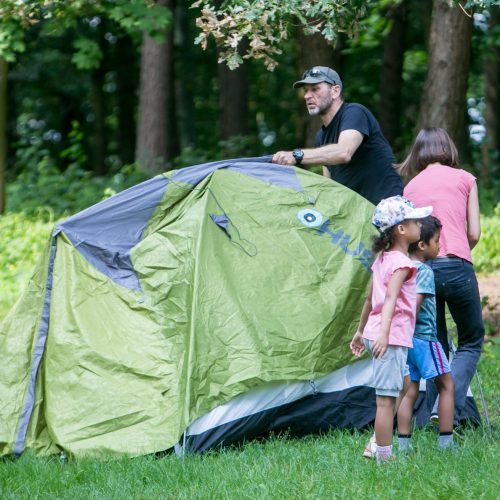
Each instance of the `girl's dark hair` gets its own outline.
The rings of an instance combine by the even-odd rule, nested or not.
[[[396,166],[397,171],[406,183],[432,163],[440,163],[444,165],[457,168],[459,166],[458,153],[454,143],[446,131],[441,128],[423,128],[418,134],[414,142],[406,159],[400,164]]]
[[[393,237],[395,226],[392,226],[386,230],[379,233],[379,235],[372,238],[372,253],[377,254],[382,251],[388,249],[393,243]]]
[[[418,249],[418,244],[420,241],[424,243],[428,244],[430,240],[442,227],[441,221],[432,215],[419,220],[421,226],[421,230],[420,239],[418,242],[410,244],[409,249],[408,248],[409,253],[415,253]]]

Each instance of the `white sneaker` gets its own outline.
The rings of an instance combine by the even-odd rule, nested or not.
[[[439,428],[439,418],[438,414],[434,413],[430,415],[430,422],[437,428]]]

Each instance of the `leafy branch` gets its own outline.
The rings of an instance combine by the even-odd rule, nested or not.
[[[276,57],[281,53],[280,45],[288,36],[288,32],[291,26],[299,26],[306,35],[320,33],[326,40],[333,42],[341,31],[352,37],[357,33],[361,17],[365,14],[367,2],[359,0],[289,0],[285,3],[281,0],[226,0],[217,7],[216,2],[209,0],[196,0],[190,7],[200,9],[200,14],[195,23],[201,32],[194,41],[206,50],[209,38],[213,37],[220,48],[219,62],[225,62],[232,70],[240,65],[244,59],[262,59],[267,69],[272,71],[277,65]],[[241,43],[244,38],[248,39],[247,50],[240,55]]]

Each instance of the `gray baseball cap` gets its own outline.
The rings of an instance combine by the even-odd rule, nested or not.
[[[342,82],[337,72],[331,68],[323,66],[315,66],[305,71],[302,77],[302,80],[295,82],[293,85],[294,88],[298,88],[304,85],[309,84],[314,84],[324,82],[334,85],[339,85],[342,89]]]

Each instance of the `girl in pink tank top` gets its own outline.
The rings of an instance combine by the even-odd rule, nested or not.
[[[407,255],[409,245],[418,241],[420,237],[420,226],[417,221],[430,215],[432,207],[415,208],[413,204],[403,197],[395,196],[381,201],[375,209],[372,222],[379,230],[380,234],[374,240],[372,250],[377,256],[372,266],[373,277],[370,289],[362,311],[359,327],[350,344],[353,355],[360,356],[366,348],[372,356],[372,385],[375,389],[377,409],[375,418],[376,454],[377,461],[387,461],[392,455],[393,420],[396,409],[396,401],[404,387],[407,353],[407,349],[412,346],[416,312],[416,268]]]
[[[435,275],[438,339],[449,356],[449,346],[445,312],[445,304],[449,309],[457,326],[458,346],[451,364],[451,369],[455,384],[455,407],[454,426],[460,423],[462,410],[465,406],[467,390],[477,365],[484,336],[484,329],[480,299],[477,282],[472,263],[471,250],[480,239],[480,225],[478,193],[474,176],[459,168],[457,148],[445,130],[438,128],[427,128],[419,132],[407,158],[399,167],[399,172],[406,184],[404,195],[418,207],[433,205],[433,215],[441,221],[442,225],[439,256],[429,263]],[[436,422],[437,402],[431,410],[431,419]],[[431,399],[435,398],[436,393],[435,386],[428,384],[428,389],[431,393]]]

